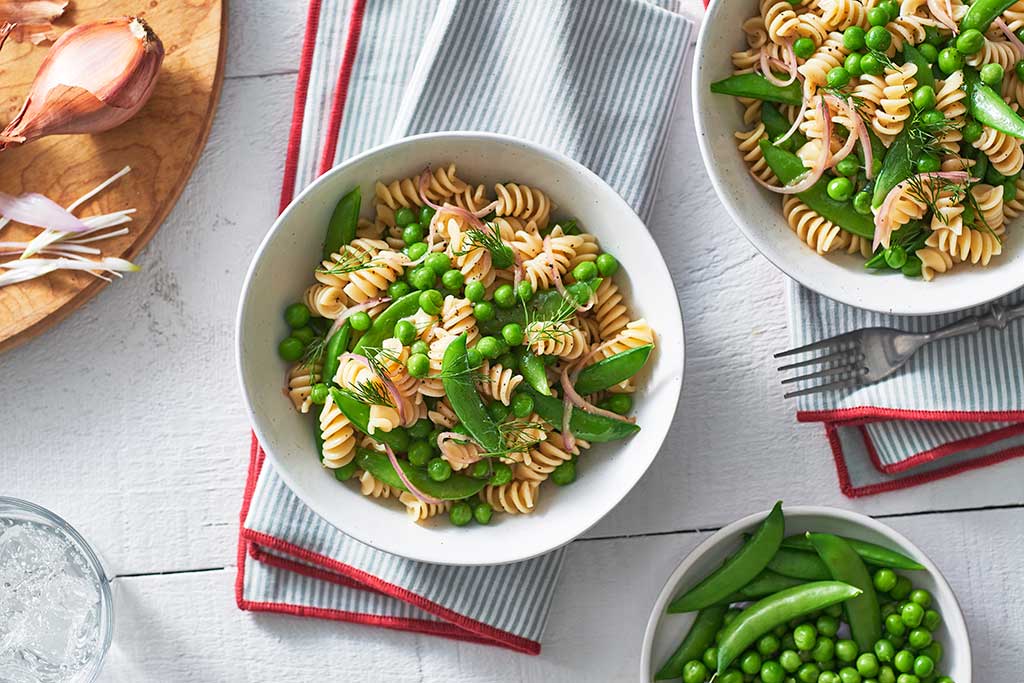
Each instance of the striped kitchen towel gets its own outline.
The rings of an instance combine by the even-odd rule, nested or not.
[[[901,372],[880,383],[853,391],[815,394],[798,398],[798,421],[824,423],[844,494],[853,498],[913,486],[1024,455],[1024,321],[1017,320],[1004,331],[987,329],[975,334],[937,342],[923,348]],[[794,283],[790,288],[790,328],[792,345],[796,347],[851,330],[874,326],[886,326],[918,332],[936,329],[969,315],[983,314],[988,307],[941,316],[901,317],[860,310],[822,297]],[[1024,301],[1024,289],[1001,300],[1007,306]]]
[[[601,175],[645,218],[656,191],[672,112],[690,42],[691,24],[677,13],[679,0],[520,0],[512,3],[487,0],[311,0],[281,198],[282,207],[319,174],[362,150],[403,135],[440,130],[485,130],[513,134],[562,151]],[[284,484],[254,440],[241,517],[236,598],[240,608],[319,617],[433,634],[537,654],[564,549],[519,564],[485,567],[457,567],[425,564],[390,555],[349,538],[316,516]],[[509,586],[512,590],[487,590],[494,586]]]

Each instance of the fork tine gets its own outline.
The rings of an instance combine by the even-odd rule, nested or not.
[[[847,349],[838,351],[806,360],[781,366],[778,371],[785,371],[812,365],[826,363],[839,359],[848,358],[854,353],[852,349]]]
[[[841,344],[848,341],[852,333],[845,333],[826,339],[822,340],[800,347],[788,350],[775,354],[773,358],[780,358],[812,351],[823,349],[827,349],[833,346]]]
[[[782,380],[783,385],[809,380],[836,377],[847,374],[856,373],[858,368],[854,362],[842,365],[823,369],[803,375],[792,377]]]
[[[785,399],[827,391],[855,386],[856,384],[856,378],[852,378],[847,380],[837,381],[783,394]]]

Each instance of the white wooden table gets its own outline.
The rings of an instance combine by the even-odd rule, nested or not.
[[[0,356],[0,493],[31,499],[64,515],[104,554],[116,574],[117,630],[103,681],[619,681],[636,680],[641,637],[651,604],[669,573],[711,530],[775,501],[837,505],[881,517],[911,538],[938,563],[960,598],[973,637],[976,682],[1015,683],[1024,657],[1024,598],[1019,575],[1024,565],[1024,459],[913,489],[854,501],[842,497],[821,427],[795,424],[792,405],[784,403],[769,356],[786,345],[784,278],[744,241],[712,194],[697,152],[687,89],[679,105],[659,202],[650,226],[671,268],[684,313],[689,357],[683,398],[670,439],[648,474],[627,499],[583,539],[571,546],[539,658],[493,648],[333,622],[240,612],[233,601],[238,513],[248,454],[249,430],[237,386],[233,357],[233,322],[238,291],[250,256],[275,215],[306,3],[295,0],[232,2],[229,60],[221,105],[206,152],[174,212],[139,260],[144,270],[113,286],[63,324],[22,348]],[[688,0],[693,17],[700,17],[700,1]]]

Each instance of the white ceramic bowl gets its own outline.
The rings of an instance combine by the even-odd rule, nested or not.
[[[742,123],[741,108],[735,98],[710,93],[710,83],[732,75],[731,52],[747,47],[740,26],[756,9],[754,2],[714,0],[706,13],[698,41],[692,79],[694,115],[700,148],[706,168],[718,195],[734,221],[754,246],[782,271],[805,286],[830,298],[858,307],[886,313],[921,315],[954,311],[988,302],[1024,286],[1024,249],[1018,240],[1010,240],[1002,255],[994,259],[988,268],[958,265],[952,273],[940,276],[929,282],[892,272],[871,274],[863,268],[863,259],[842,254],[822,258],[796,237],[783,217],[780,196],[760,187],[750,176],[735,143],[734,132],[748,129]]]
[[[837,508],[813,506],[784,507],[787,535],[811,531],[833,533],[874,543],[903,553],[926,567],[927,571],[904,572],[916,586],[930,590],[934,599],[934,607],[942,616],[942,624],[935,633],[936,639],[942,643],[945,653],[939,667],[941,673],[952,677],[958,683],[972,683],[972,666],[970,642],[963,615],[952,589],[935,565],[909,540],[889,527],[867,516]],[[641,681],[652,681],[655,673],[675,650],[689,629],[696,614],[666,614],[665,610],[672,599],[717,568],[743,544],[742,536],[754,531],[768,515],[767,511],[745,517],[721,529],[688,554],[679,567],[672,573],[657,599],[644,635],[641,657]]]
[[[481,133],[438,133],[404,139],[357,156],[318,179],[281,214],[258,249],[243,285],[237,320],[237,361],[243,392],[255,432],[274,465],[291,489],[320,516],[347,534],[386,552],[428,562],[463,565],[498,564],[526,559],[557,548],[583,533],[616,505],[642,476],[656,455],[671,424],[681,390],[684,345],[682,323],[674,286],[656,245],[638,217],[612,189],[592,172],[561,154],[510,137]],[[364,211],[370,208],[374,180],[414,176],[427,165],[455,161],[461,177],[491,185],[511,179],[542,188],[559,208],[555,214],[576,217],[623,266],[615,277],[635,317],[645,317],[657,333],[658,346],[641,379],[634,409],[641,431],[627,441],[596,446],[581,460],[578,481],[570,487],[542,486],[537,512],[526,516],[497,515],[490,526],[450,527],[446,520],[425,527],[410,522],[400,504],[363,497],[352,484],[341,484],[320,466],[313,439],[311,416],[297,414],[281,392],[286,366],[277,356],[277,343],[288,333],[281,314],[285,306],[299,299],[312,280],[328,219],[338,199],[355,185],[362,187]]]

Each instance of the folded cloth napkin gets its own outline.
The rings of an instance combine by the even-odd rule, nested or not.
[[[524,0],[509,3],[486,0],[313,0],[310,7],[282,194],[282,206],[319,173],[369,147],[402,135],[450,129],[495,131],[517,135],[565,152],[606,179],[644,217],[654,197],[692,25],[678,14],[677,0],[620,0],[600,3],[587,0]],[[312,616],[434,634],[537,654],[564,550],[517,564],[473,568],[431,565],[389,555],[349,538],[316,516],[283,483],[254,440],[241,517],[236,595],[240,608]]]
[[[1011,322],[1005,331],[987,329],[975,334],[933,343],[923,348],[902,371],[880,383],[849,392],[827,392],[798,398],[798,421],[824,423],[839,476],[841,489],[847,496],[857,497],[913,486],[1024,455],[1024,321]],[[940,316],[902,317],[864,311],[832,301],[794,283],[790,287],[790,331],[793,348],[848,331],[873,326],[886,326],[916,332],[931,331],[967,316],[986,313],[987,307]],[[1000,300],[1008,306],[1024,301],[1024,289]]]

